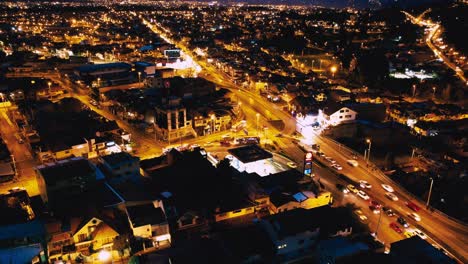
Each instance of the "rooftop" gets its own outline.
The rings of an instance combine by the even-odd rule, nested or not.
[[[271,153],[263,149],[257,145],[246,145],[248,146],[238,147],[240,148],[229,149],[228,152],[239,160],[244,163],[248,163],[266,159],[274,157]]]
[[[115,165],[119,165],[124,163],[137,161],[140,159],[131,155],[126,152],[120,152],[118,153],[113,153],[109,155],[103,156],[101,157],[104,162],[111,166]]]
[[[133,226],[136,227],[147,225],[160,224],[166,222],[166,218],[163,210],[159,207],[154,207],[154,205],[150,203],[151,204],[146,204],[128,207],[127,206],[127,210],[128,214]]]
[[[87,159],[81,158],[72,158],[70,159],[64,160],[49,164],[43,165],[36,167],[38,171],[39,170],[45,181],[48,184],[54,185],[58,181],[69,179],[77,178],[90,175],[95,173],[95,169]]]
[[[131,65],[126,63],[120,62],[116,62],[118,63],[111,63],[97,64],[83,65],[78,67],[77,70],[81,72],[92,72],[98,70],[112,68],[126,68],[130,69],[131,67]]]

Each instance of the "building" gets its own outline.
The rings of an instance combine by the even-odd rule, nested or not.
[[[194,128],[199,135],[205,135],[213,132],[222,131],[227,129],[231,127],[231,123],[232,119],[230,113],[223,111],[217,111],[216,113],[206,114],[195,112],[192,113],[193,119],[193,124]]]
[[[417,236],[413,236],[413,237],[398,241],[391,244],[391,249],[390,254],[394,263],[404,264],[415,263],[432,263],[447,264],[458,263],[452,259],[441,251],[442,250],[437,249],[425,240],[424,240]]]
[[[135,62],[135,69],[138,73],[140,75],[139,78],[144,78],[151,77],[155,75],[156,67],[156,65],[152,63],[141,61],[139,62]]]
[[[5,182],[7,182],[13,180],[16,174],[10,162],[0,162],[0,183]]]
[[[185,108],[181,107],[166,107],[168,108],[157,107],[155,115],[155,125],[156,131],[158,138],[170,142],[182,138],[190,136],[196,137],[196,133],[192,126],[192,121],[187,118],[187,112]]]
[[[327,107],[322,108],[324,109],[320,111],[319,112],[319,116],[321,116],[320,121],[322,126],[329,126],[327,125],[335,126],[344,123],[352,122],[356,120],[357,112],[356,112],[351,109],[347,107],[344,107],[340,105],[331,106],[333,105],[331,105]]]
[[[303,191],[292,194],[284,192],[275,192],[270,194],[269,201],[269,209],[272,214],[279,213],[294,209],[299,208],[309,209],[322,206],[329,205],[334,201],[330,192],[321,192],[317,194],[311,191]]]
[[[312,252],[314,246],[321,237],[347,236],[352,233],[352,227],[350,223],[351,216],[346,208],[334,208],[326,206],[307,210],[302,208],[295,209],[277,214],[272,215],[262,218],[259,223],[269,236],[276,249],[276,255],[283,260],[290,260]]]
[[[169,246],[171,242],[171,236],[169,230],[169,225],[161,203],[154,202],[146,204],[127,207],[126,210],[129,222],[134,236],[139,239],[151,240],[154,247],[162,247]]]
[[[109,182],[123,182],[131,180],[136,180],[140,177],[140,173],[139,158],[131,155],[126,152],[120,152],[104,156],[101,156],[99,159],[102,165],[103,171],[106,177]]]
[[[61,259],[66,260],[74,260],[79,256],[87,256],[93,258],[93,252],[98,252],[102,250],[105,250],[118,257],[118,253],[112,247],[115,239],[120,235],[116,230],[107,223],[98,217],[92,217],[84,218],[72,217],[71,219],[59,221],[52,221],[46,224],[47,232],[50,238],[48,242],[48,255],[51,262]]]
[[[239,148],[229,149],[228,151],[232,156],[231,165],[239,171],[239,172],[256,173],[261,176],[266,176],[274,173],[273,168],[268,164],[271,164],[273,156],[271,153],[263,149],[257,145],[247,145]]]
[[[129,64],[121,62],[116,63],[94,64],[83,65],[75,69],[75,74],[83,79],[88,78],[96,79],[98,78],[102,78],[128,73],[131,71],[132,66]]]
[[[37,262],[32,263],[46,263],[46,261],[44,249],[46,245],[45,240],[45,230],[42,221],[36,218],[36,214],[33,210],[30,198],[26,190],[19,188],[14,188],[5,193],[0,194],[0,210],[1,214],[0,221],[0,244],[2,249],[0,251],[0,263],[31,263],[34,258]]]
[[[35,168],[36,177],[40,194],[44,203],[54,203],[63,200],[67,200],[70,196],[78,195],[91,188],[96,182],[98,180],[104,179],[104,176],[96,166],[84,158],[72,158],[52,163],[48,163]]]
[[[330,239],[319,241],[316,248],[315,253],[316,259],[314,263],[326,264],[331,263],[336,263],[343,259],[351,257],[362,253],[369,252],[370,249],[368,245],[362,242],[358,241],[354,241],[347,238],[341,237],[335,237]]]

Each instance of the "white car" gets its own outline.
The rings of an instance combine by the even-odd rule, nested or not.
[[[383,184],[381,185],[383,189],[384,189],[388,192],[394,192],[394,190],[391,186],[386,184]]]
[[[369,200],[370,198],[364,191],[360,190],[357,194],[358,196],[365,200]]]
[[[336,161],[332,158],[328,156],[323,157],[326,158],[324,159],[333,164],[334,163],[336,163]]]
[[[400,200],[398,198],[395,194],[388,192],[384,195],[391,200],[396,201]]]
[[[343,169],[342,166],[336,163],[335,163],[331,166],[337,170],[342,170]]]
[[[291,168],[297,168],[297,165],[293,162],[287,162],[287,166]]]
[[[364,180],[360,180],[359,183],[362,188],[366,188],[370,189],[372,186],[372,185],[368,183],[368,182]]]
[[[408,214],[408,216],[416,221],[419,221],[417,222],[421,221],[421,217],[417,214],[415,213],[412,213]]]
[[[418,229],[414,229],[413,232],[414,234],[418,236],[422,239],[424,240],[427,239],[427,235],[422,232],[422,231]]]

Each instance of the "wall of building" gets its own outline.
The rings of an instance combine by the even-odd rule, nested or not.
[[[252,207],[248,207],[235,210],[227,212],[219,213],[215,214],[215,221],[217,222],[229,219],[246,215],[251,214],[255,212],[255,206],[250,206]]]

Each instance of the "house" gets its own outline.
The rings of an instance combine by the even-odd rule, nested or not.
[[[370,250],[369,246],[364,243],[359,241],[355,241],[347,238],[341,237],[335,237],[333,238],[319,241],[316,248],[315,253],[315,263],[324,264],[332,263],[336,263],[341,259],[348,258],[355,255],[361,254]]]
[[[281,259],[286,260],[290,260],[305,254],[312,252],[313,247],[319,239],[324,237],[347,236],[352,233],[352,226],[350,220],[352,216],[346,208],[334,208],[327,206],[310,209],[299,208],[268,216],[261,219],[259,223],[269,236],[276,249],[276,255]]]
[[[0,263],[31,263],[33,259],[37,259],[38,263],[46,263],[46,261],[44,249],[46,245],[45,240],[45,230],[42,221],[36,219],[36,215],[31,205],[31,199],[26,191],[21,188],[15,188],[6,193],[0,194],[0,210],[1,214],[0,221],[0,243],[2,250],[0,250]]]
[[[126,152],[121,152],[115,153],[109,155],[101,156],[99,159],[102,165],[103,171],[106,175],[106,179],[110,182],[123,182],[131,180],[138,180],[140,176],[140,171],[139,161],[140,161],[138,157],[133,156]]]
[[[196,136],[196,133],[192,126],[192,120],[187,118],[187,112],[186,108],[181,107],[177,106],[173,106],[168,105],[167,107],[156,107],[155,118],[155,125],[156,133],[158,138],[170,142],[177,139],[189,136]]]
[[[404,264],[415,263],[434,263],[447,264],[458,263],[452,259],[441,251],[442,250],[437,249],[428,242],[424,240],[417,236],[413,236],[413,237],[398,241],[391,244],[391,249],[390,254],[394,263]]]
[[[74,259],[79,256],[92,256],[94,252],[98,252],[104,250],[111,252],[118,257],[118,253],[112,247],[115,239],[120,235],[113,226],[112,227],[100,217],[89,217],[85,218],[77,217],[73,217],[68,219],[50,221],[46,224],[47,232],[50,238],[48,242],[48,255],[51,262],[61,259]]]
[[[48,163],[35,168],[36,177],[40,194],[44,203],[54,203],[61,200],[65,200],[69,197],[83,193],[85,190],[89,189],[99,180],[104,179],[104,176],[94,164],[83,158],[72,158],[52,163]]]
[[[127,207],[126,211],[131,228],[134,236],[138,239],[152,240],[151,241],[154,247],[162,247],[169,246],[171,242],[171,235],[169,231],[169,225],[165,213],[161,204],[151,203],[146,204]]]
[[[270,212],[274,214],[298,208],[310,209],[331,204],[334,201],[330,192],[321,192],[317,195],[311,191],[301,191],[293,194],[282,192],[275,192],[270,195],[269,200],[269,208]]]
[[[221,206],[216,209],[215,216],[215,221],[217,222],[222,221],[228,219],[239,217],[251,214],[253,214],[257,205],[258,204],[247,199],[243,199],[241,198],[237,199],[233,198],[235,199],[230,199],[229,198],[230,202],[224,202]]]
[[[334,126],[338,125],[342,123],[352,122],[356,120],[357,112],[356,112],[351,109],[350,108],[339,105],[331,105],[324,107],[319,113],[320,116],[321,114],[321,124],[327,126],[329,125]]]

